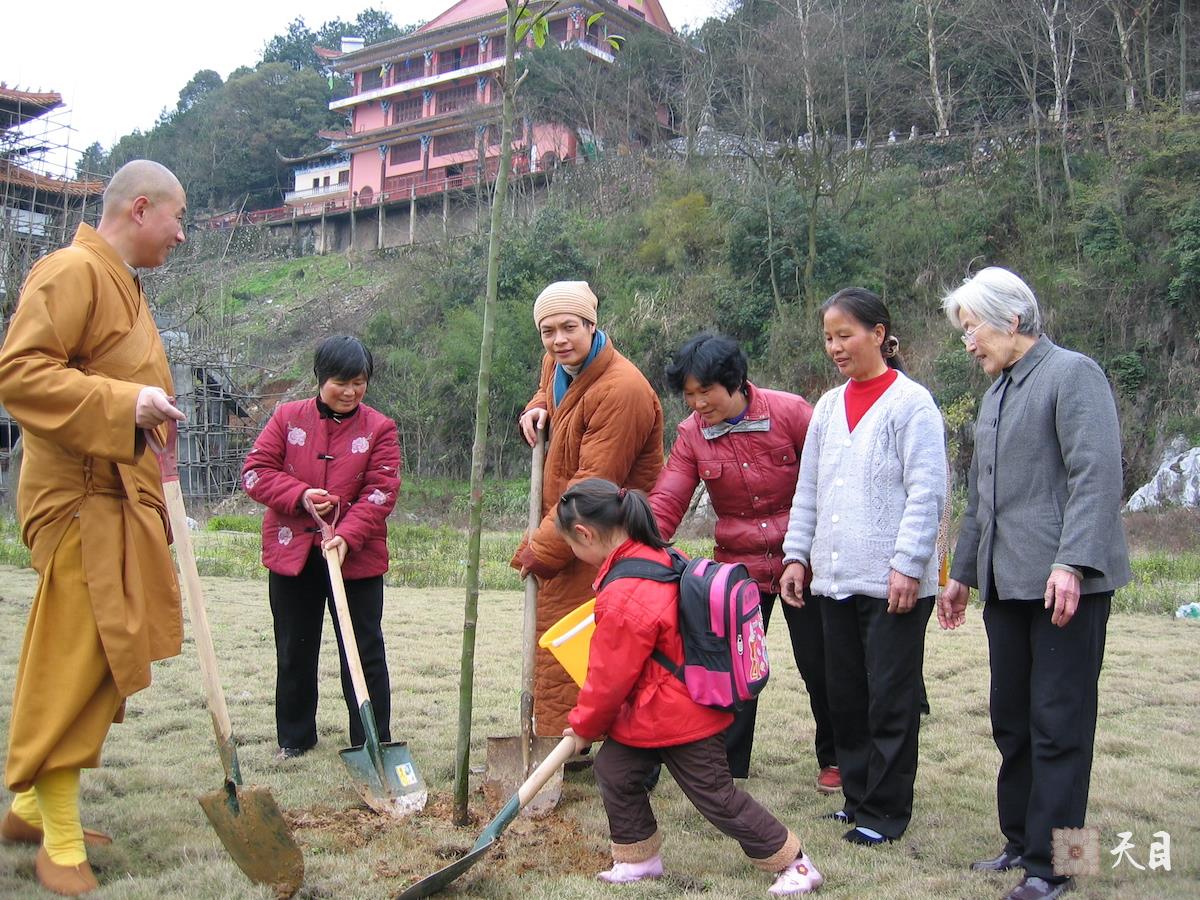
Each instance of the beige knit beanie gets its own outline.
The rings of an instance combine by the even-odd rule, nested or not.
[[[544,289],[535,301],[533,317],[537,326],[545,317],[561,314],[573,314],[592,324],[597,323],[597,299],[586,281],[560,281],[551,284]]]

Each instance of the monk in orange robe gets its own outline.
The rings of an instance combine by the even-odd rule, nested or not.
[[[29,274],[0,352],[0,400],[21,426],[24,455],[18,497],[22,534],[40,578],[27,626],[15,682],[5,779],[15,799],[0,824],[3,840],[39,844],[35,868],[41,885],[64,896],[86,893],[99,886],[86,859],[85,843],[107,843],[107,836],[81,828],[78,797],[80,768],[99,766],[102,746],[111,724],[122,720],[125,698],[149,685],[151,661],[179,654],[182,637],[181,601],[169,550],[166,512],[157,462],[142,432],[183,416],[170,402],[173,387],[167,359],[135,269],[158,267],[183,239],[184,191],[172,172],[157,163],[138,159],[119,169],[104,192],[102,218],[96,229],[81,223],[72,244],[39,261]]]

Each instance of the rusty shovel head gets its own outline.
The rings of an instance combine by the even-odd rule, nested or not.
[[[304,871],[303,857],[287,823],[268,789],[264,787],[236,785],[227,780],[224,788],[201,795],[198,800],[216,833],[236,864],[252,882],[268,885],[281,897],[291,897],[302,883]]]
[[[490,803],[502,803],[516,792],[532,770],[543,761],[558,745],[561,739],[552,737],[533,737],[529,761],[529,772],[525,768],[522,749],[522,738],[518,736],[506,737],[488,737],[485,776],[482,784],[485,795]],[[557,807],[561,797],[563,780],[563,771],[561,766],[522,810],[521,814],[537,820],[548,815]]]

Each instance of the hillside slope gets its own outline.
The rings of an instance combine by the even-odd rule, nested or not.
[[[1200,444],[1200,197],[1200,118],[1132,118],[1115,129],[1081,129],[1073,139],[1073,184],[1056,181],[1050,161],[1059,150],[1042,149],[1042,198],[1034,188],[1034,151],[1028,140],[948,141],[900,147],[876,160],[836,197],[811,202],[800,174],[783,166],[764,172],[734,161],[681,162],[621,157],[560,174],[531,215],[514,221],[504,239],[493,390],[492,471],[517,473],[524,457],[513,428],[533,386],[541,350],[530,317],[531,302],[543,285],[558,278],[587,278],[601,299],[601,325],[663,392],[662,367],[677,346],[702,328],[718,328],[741,338],[751,356],[753,379],[815,398],[835,380],[822,348],[815,306],[837,288],[857,283],[878,291],[891,306],[908,370],[932,389],[946,413],[959,470],[969,457],[974,402],[986,385],[938,308],[943,291],[983,264],[1005,264],[1024,275],[1040,296],[1051,337],[1097,358],[1114,384],[1122,413],[1129,491],[1146,478],[1166,440],[1178,432]],[[483,237],[469,235],[438,244],[373,253],[291,259],[272,256],[270,236],[252,232],[202,236],[156,280],[163,321],[188,328],[197,343],[229,351],[251,392],[308,391],[310,348],[326,333],[353,332],[366,338],[378,358],[370,401],[398,419],[405,438],[408,468],[421,474],[462,476],[469,461],[484,269]],[[669,421],[685,412],[676,398],[663,396]]]

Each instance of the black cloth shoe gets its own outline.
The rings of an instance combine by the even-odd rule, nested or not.
[[[1038,876],[1027,876],[1014,889],[1005,896],[1004,900],[1052,900],[1061,896],[1073,889],[1073,881],[1069,878],[1056,882],[1051,882]]]
[[[970,869],[975,871],[992,872],[1000,872],[1023,867],[1023,861],[1020,855],[1012,852],[1006,848],[997,857],[976,861],[970,864]]]
[[[853,816],[848,814],[844,809],[840,809],[833,812],[825,813],[818,817],[820,820],[830,820],[845,824],[853,824],[855,820]]]
[[[843,840],[853,844],[864,846],[878,846],[882,844],[891,843],[894,839],[886,835],[882,835],[878,838],[868,835],[859,828],[856,827],[846,832],[843,836]]]

